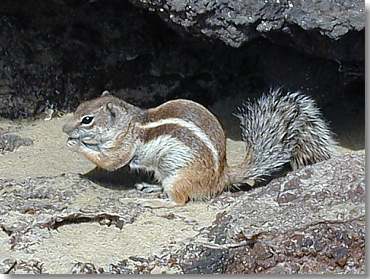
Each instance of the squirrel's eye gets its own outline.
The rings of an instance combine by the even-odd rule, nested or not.
[[[83,124],[90,124],[92,122],[93,118],[92,116],[87,116],[83,117],[83,118],[81,122]]]

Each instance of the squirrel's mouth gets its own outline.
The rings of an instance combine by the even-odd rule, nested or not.
[[[80,146],[99,152],[100,150],[99,146],[97,141],[91,138],[82,139],[73,137],[68,137],[67,142],[67,147],[73,150],[77,150]]]
[[[86,138],[81,140],[81,144],[83,144],[86,148],[99,152],[100,150],[99,145],[99,141],[98,143],[95,139],[91,138]]]
[[[68,137],[67,142],[66,144],[68,148],[74,151],[78,151],[77,150],[79,146],[79,140],[78,138]]]

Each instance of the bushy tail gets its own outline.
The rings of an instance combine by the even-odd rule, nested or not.
[[[270,178],[283,170],[286,166],[296,169],[305,165],[314,163],[328,159],[336,153],[336,143],[330,131],[313,99],[299,93],[288,93],[284,94],[279,88],[275,90],[270,90],[269,94],[264,95],[255,102],[247,102],[240,107],[236,116],[240,119],[241,125],[242,138],[246,145],[246,156],[243,162],[239,165],[229,167],[228,178],[230,184],[241,183],[247,183],[251,180],[256,181],[261,181]]]

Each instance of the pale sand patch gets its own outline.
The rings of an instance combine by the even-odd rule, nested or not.
[[[215,209],[200,203],[191,203],[186,208],[164,209],[143,213],[134,223],[125,225],[122,230],[112,226],[109,227],[95,223],[88,223],[64,225],[55,230],[50,231],[50,237],[31,247],[35,252],[31,254],[23,253],[19,251],[11,251],[9,245],[2,248],[0,254],[0,258],[14,258],[27,261],[33,259],[44,263],[45,272],[56,273],[70,273],[73,265],[77,262],[90,262],[107,270],[109,264],[118,262],[131,256],[145,257],[146,258],[155,255],[161,255],[164,248],[179,248],[181,243],[190,242],[193,237],[198,234],[198,230],[194,228],[194,223],[200,224],[199,228],[211,225],[217,213]],[[161,217],[170,213],[177,216],[173,219]],[[0,231],[0,240],[6,242],[7,236],[2,237],[2,233]]]
[[[18,135],[31,138],[35,143],[30,146],[22,146],[14,152],[10,152],[0,156],[0,177],[5,178],[20,179],[28,177],[49,176],[58,175],[64,173],[85,173],[94,168],[93,164],[86,160],[79,154],[70,151],[66,146],[66,141],[67,137],[62,131],[62,127],[65,122],[66,116],[46,121],[41,119],[32,121],[18,121],[15,123],[5,120],[0,120],[0,128],[6,128],[10,127],[11,132],[15,130]]]

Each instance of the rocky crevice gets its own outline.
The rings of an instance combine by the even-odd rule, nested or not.
[[[324,106],[343,94],[343,103],[354,96],[362,96],[364,88],[364,12],[363,1],[336,1],[326,2],[281,0],[264,2],[212,1],[129,1],[93,1],[76,0],[72,1],[3,1],[0,8],[0,52],[2,57],[0,67],[0,116],[11,118],[27,117],[41,114],[46,111],[71,111],[82,101],[95,97],[106,89],[134,104],[146,107],[157,105],[166,100],[177,98],[189,98],[209,106],[222,97],[241,95],[248,97],[259,95],[262,91],[275,86],[283,86],[288,90],[300,90],[307,94],[313,95],[320,101],[321,96],[325,96]]]

